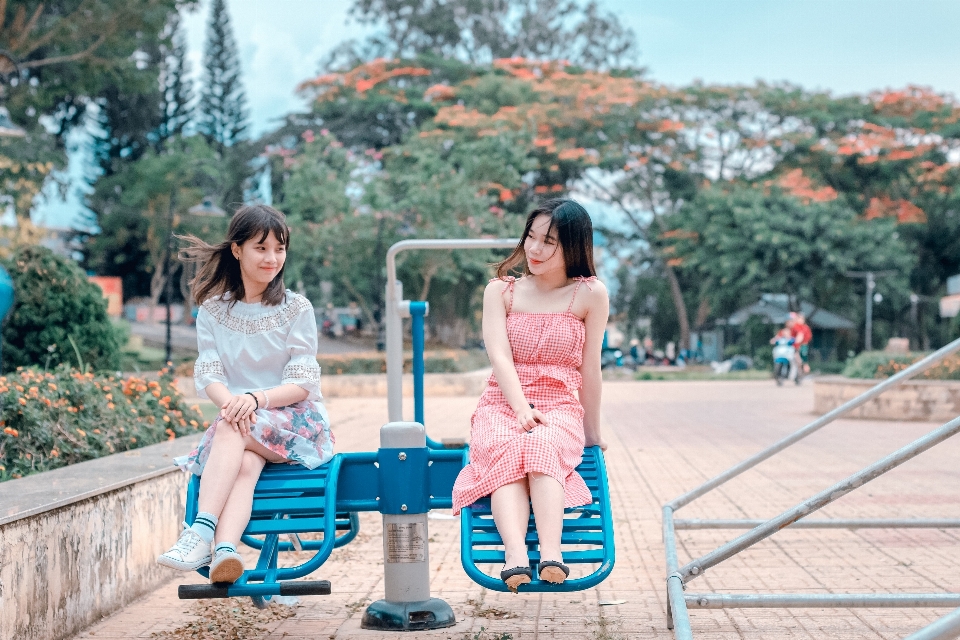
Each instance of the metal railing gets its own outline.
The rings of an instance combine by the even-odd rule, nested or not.
[[[509,249],[517,246],[519,238],[510,239],[470,239],[448,240],[441,239],[407,240],[398,242],[391,246],[386,255],[387,278],[386,291],[386,354],[388,397],[388,415],[390,421],[402,421],[403,405],[402,377],[403,373],[403,339],[402,318],[413,316],[416,323],[419,315],[419,323],[428,312],[428,306],[414,307],[411,314],[411,301],[404,300],[402,283],[397,279],[396,266],[397,255],[402,251],[415,250],[482,249]],[[421,324],[420,337],[420,368],[414,377],[417,405],[418,420],[422,425],[423,352]],[[414,355],[416,368],[416,351]],[[419,383],[419,394],[416,392]]]
[[[958,339],[770,446],[663,506],[663,535],[665,547],[667,583],[667,622],[677,640],[693,640],[689,608],[769,608],[940,607],[960,607],[960,593],[912,594],[754,594],[684,593],[687,584],[713,567],[788,526],[799,528],[960,528],[960,519],[885,519],[801,520],[807,516],[960,432],[960,416],[869,466],[768,520],[685,520],[673,518],[676,511],[817,431],[884,392],[905,382],[960,350]],[[750,529],[731,541],[681,566],[677,554],[676,531],[685,529]],[[960,636],[960,609],[911,636],[908,640],[943,640]]]

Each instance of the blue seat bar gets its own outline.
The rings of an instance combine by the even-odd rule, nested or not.
[[[604,580],[613,569],[615,558],[612,518],[604,459],[598,447],[585,449],[582,463],[577,469],[587,484],[593,498],[593,504],[565,510],[561,540],[561,544],[575,547],[562,549],[565,564],[597,564],[596,568],[586,576],[571,578],[559,585],[535,579],[530,583],[519,587],[520,592],[565,592],[589,589]],[[470,579],[491,590],[505,592],[509,590],[499,577],[499,567],[495,576],[481,571],[478,565],[500,565],[504,560],[502,542],[490,513],[489,496],[461,511],[461,562]],[[534,518],[531,516],[526,537],[530,562],[533,568],[540,559]]]

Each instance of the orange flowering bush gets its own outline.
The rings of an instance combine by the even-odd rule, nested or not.
[[[164,368],[156,381],[138,377],[118,378],[114,376],[81,372],[64,364],[49,372],[31,368],[20,368],[0,378],[0,482],[121,451],[137,448],[197,431],[207,426],[197,406],[188,407],[175,385],[172,372]]]

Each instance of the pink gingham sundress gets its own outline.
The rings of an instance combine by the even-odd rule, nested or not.
[[[574,300],[581,285],[590,283],[597,278],[579,278],[566,313],[513,313],[512,309],[515,278],[506,278],[504,291],[510,293],[506,321],[508,337],[515,365],[525,396],[547,418],[548,426],[537,426],[529,432],[524,431],[492,374],[471,420],[470,463],[460,471],[453,488],[453,514],[500,487],[521,479],[531,472],[543,473],[557,479],[564,487],[564,507],[588,505],[593,499],[584,481],[574,469],[580,464],[585,440],[583,425],[584,410],[574,392],[582,386],[582,377],[578,370],[582,363],[585,330],[584,321],[572,312]]]

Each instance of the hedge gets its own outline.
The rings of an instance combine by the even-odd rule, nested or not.
[[[96,371],[116,371],[119,366],[123,332],[114,327],[107,316],[107,306],[100,288],[91,282],[74,261],[55,254],[49,249],[39,246],[26,246],[18,249],[4,264],[14,282],[15,304],[3,327],[2,372],[12,372],[18,367],[40,366],[45,368],[65,364],[82,368],[88,364]]]
[[[873,379],[880,379],[889,377],[903,370],[929,354],[917,352],[898,354],[894,354],[878,351],[862,352],[849,361],[843,371],[843,375],[850,378]],[[919,375],[914,379],[941,380],[960,380],[960,356],[953,355]]]
[[[19,368],[0,380],[0,482],[114,453],[137,448],[196,432],[207,426],[197,405],[188,407],[175,385],[172,373],[164,368],[155,381],[140,377],[117,378],[111,375],[98,375],[62,365],[48,372],[33,368]]]

